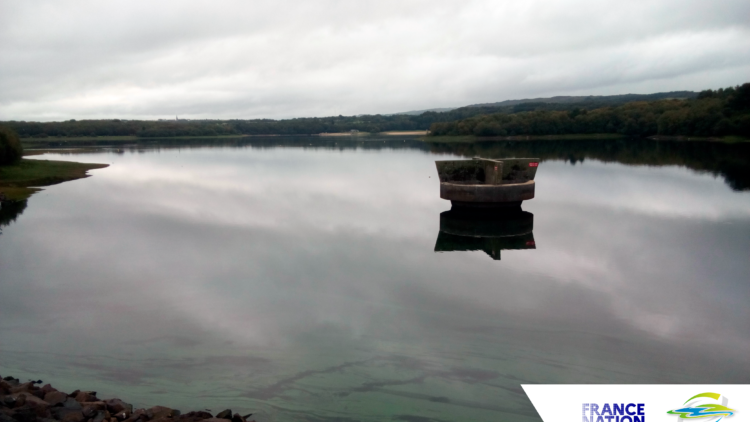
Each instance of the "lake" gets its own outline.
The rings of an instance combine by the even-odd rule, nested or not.
[[[49,153],[31,158],[110,163],[110,168],[91,171],[92,177],[45,188],[6,221],[0,236],[0,375],[43,380],[62,390],[88,389],[144,407],[160,404],[182,409],[254,413],[257,421],[402,421],[406,422],[540,420],[520,385],[534,383],[747,383],[750,371],[750,145],[637,141],[578,141],[427,143],[415,139],[281,137],[106,148],[77,154]],[[440,199],[434,160],[474,157],[541,157],[536,179],[536,198],[523,203],[523,242],[493,243],[481,236],[485,221],[461,221],[474,239],[440,231],[451,223],[450,202]],[[499,216],[491,227],[518,227]]]

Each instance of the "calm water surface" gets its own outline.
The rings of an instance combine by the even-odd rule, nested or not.
[[[74,155],[48,154],[34,158],[111,163],[109,168],[92,171],[92,177],[47,188],[30,199],[25,210],[0,235],[0,374],[51,382],[60,389],[90,389],[146,407],[161,404],[187,410],[207,409],[255,413],[258,421],[483,421],[539,419],[519,385],[523,383],[733,383],[750,381],[750,192],[747,185],[747,148],[718,158],[694,146],[645,145],[646,153],[580,148],[572,160],[556,150],[530,150],[528,144],[432,145],[417,142],[272,140],[242,145],[109,150]],[[491,243],[480,237],[484,225],[468,226],[479,238],[438,245],[442,214],[451,205],[440,198],[434,160],[471,156],[541,156],[535,199],[524,202],[525,224],[534,224],[520,249],[504,249],[514,242],[495,244],[496,260],[483,250]]]

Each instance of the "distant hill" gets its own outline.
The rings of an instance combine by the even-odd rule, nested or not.
[[[703,91],[699,94],[688,91],[667,92],[652,94],[632,94],[605,96],[565,96],[512,100],[486,104],[477,104],[456,108],[436,108],[428,110],[417,110],[387,115],[332,116],[275,120],[270,119],[192,120],[179,119],[159,121],[110,119],[100,120],[70,120],[62,122],[32,122],[16,121],[2,122],[24,138],[50,138],[49,142],[55,142],[54,138],[99,137],[118,137],[157,138],[183,136],[200,137],[246,135],[311,135],[325,133],[343,133],[353,131],[376,133],[391,131],[411,131],[426,130],[438,124],[434,131],[449,135],[458,134],[458,123],[470,118],[473,129],[480,120],[488,124],[470,133],[481,136],[504,136],[498,122],[509,119],[520,122],[532,116],[555,116],[569,120],[578,115],[601,116],[605,115],[604,126],[588,125],[597,128],[595,133],[609,133],[619,130],[615,124],[630,124],[633,119],[643,131],[635,133],[633,127],[623,128],[621,133],[641,136],[664,135],[717,136],[745,133],[744,115],[737,118],[713,113],[707,124],[711,130],[703,128],[688,131],[656,128],[657,123],[672,124],[668,119],[650,119],[651,127],[640,127],[641,117],[613,109],[627,105],[627,110],[646,110],[652,117],[663,113],[665,108],[653,101],[672,98],[691,101],[668,101],[670,110],[678,114],[691,108],[696,101],[703,105],[708,103],[700,100],[701,96],[708,98],[715,96],[719,108],[739,94],[738,88],[728,88],[720,91]],[[569,128],[559,133],[594,133],[587,128]],[[507,133],[534,134],[525,128],[505,129]],[[613,118],[613,129],[606,124]],[[535,129],[540,133],[554,129]],[[606,113],[621,113],[613,117]],[[556,127],[558,122],[546,122]],[[691,119],[687,124],[695,124]]]
[[[674,91],[668,92],[649,94],[628,94],[604,96],[559,96],[542,98],[511,100],[506,100],[501,102],[474,104],[465,107],[499,107],[512,106],[524,103],[570,104],[579,103],[603,103],[622,104],[627,102],[640,101],[651,101],[665,99],[685,99],[697,97],[698,93],[691,91]]]
[[[453,110],[459,107],[453,107],[451,108],[436,108],[420,110],[416,110],[404,112],[402,112],[387,114],[385,115],[420,115],[426,112],[445,112]]]
[[[485,103],[473,104],[461,107],[443,108],[436,108],[387,114],[384,116],[401,115],[408,115],[417,116],[427,112],[443,113],[466,108],[481,108],[490,109],[509,107],[531,103],[535,105],[550,104],[591,106],[598,107],[612,105],[618,105],[635,101],[650,101],[666,99],[687,99],[697,97],[698,93],[691,91],[673,91],[650,94],[628,94],[604,96],[558,96],[541,98],[508,100],[492,103]],[[516,111],[524,111],[533,109],[536,107],[521,107]]]
[[[750,137],[750,82],[740,86],[702,91],[698,94],[686,91],[639,95],[634,94],[611,96],[558,97],[511,101],[465,107],[444,114],[456,115],[465,113],[468,117],[442,122],[436,121],[430,125],[430,134],[436,136],[469,135],[489,137],[602,134],[618,134],[633,137],[663,136],[668,137],[722,137],[729,136]]]

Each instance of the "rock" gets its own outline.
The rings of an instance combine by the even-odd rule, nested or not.
[[[2,380],[0,380],[0,395],[10,394],[9,393],[12,387],[6,382]]]
[[[187,414],[179,416],[179,422],[200,422],[206,419],[214,418],[209,412],[201,411],[192,411]]]
[[[11,388],[11,393],[15,393],[30,392],[32,387],[33,387],[33,383],[32,382],[28,382],[19,385],[15,387]]]
[[[106,403],[103,401],[92,401],[90,402],[82,402],[81,404],[84,408],[88,406],[88,407],[92,407],[97,410],[101,410],[103,411],[107,409]]]
[[[216,416],[217,419],[227,419],[231,420],[232,418],[232,413],[231,409],[226,409],[226,410],[219,412]]]
[[[36,412],[32,408],[24,407],[26,408],[17,409],[14,413],[12,417],[18,422],[34,422],[37,418]]]
[[[68,398],[67,394],[55,390],[48,393],[44,395],[44,401],[52,405],[56,405],[64,402]]]
[[[99,400],[96,397],[96,392],[90,391],[81,391],[83,392],[79,392],[75,397],[75,400],[79,402],[91,402]]]
[[[122,420],[126,419],[132,414],[133,408],[131,404],[126,403],[119,399],[114,399],[106,400],[107,410],[116,418]]]
[[[92,406],[86,406],[82,411],[84,417],[89,418],[88,420],[92,422],[105,422],[103,421],[109,422],[110,418],[109,412],[105,410],[98,410]]]
[[[143,422],[146,422],[148,418],[145,415],[145,409],[137,409],[132,412],[132,413],[127,419],[122,422],[137,422],[141,421],[141,416],[143,416]]]
[[[150,420],[156,420],[164,418],[174,418],[180,415],[179,411],[169,408],[161,406],[155,406],[145,411]]]
[[[32,402],[40,406],[48,407],[49,403],[31,394],[27,393],[15,393],[17,394],[13,394],[9,396],[12,397],[16,400],[22,395],[23,395],[27,398],[25,399],[27,403]]]
[[[134,415],[138,415],[136,417],[136,421],[141,422],[148,422],[149,418],[146,413],[146,409],[139,409],[136,411],[134,411]]]
[[[80,409],[73,409],[61,407],[54,407],[50,409],[50,411],[52,416],[56,419],[60,421],[67,422],[83,422],[85,419]]]
[[[34,415],[32,419],[40,418],[46,418],[52,416],[48,409],[49,407],[45,402],[42,407],[33,401],[27,401],[24,405],[14,410],[14,414],[21,414],[25,415],[28,414],[33,413]]]
[[[109,412],[105,411],[97,411],[97,414],[90,420],[93,422],[100,422],[109,421],[110,417]]]
[[[95,407],[86,405],[83,405],[82,412],[83,416],[87,418],[91,418],[95,417],[98,413],[98,411]]]
[[[73,398],[72,397],[68,397],[62,404],[63,407],[69,409],[80,410],[82,409],[82,405]]]
[[[232,413],[231,409],[225,409],[214,418],[208,409],[201,411],[192,411],[182,416],[179,410],[163,406],[155,406],[151,408],[133,410],[133,406],[119,399],[101,400],[96,397],[97,392],[77,390],[69,394],[57,390],[49,384],[39,387],[34,384],[41,384],[42,380],[20,383],[18,379],[10,377],[0,379],[0,422],[246,422],[250,415],[244,416]]]
[[[62,422],[83,422],[85,419],[82,414],[81,411],[77,410],[71,410],[71,411],[63,415],[64,416],[60,419],[61,421]]]
[[[40,390],[45,394],[46,394],[50,392],[57,391],[57,390],[53,388],[50,384],[47,384],[40,388]]]
[[[19,380],[9,376],[2,379],[12,387],[18,386],[19,384]]]
[[[49,410],[49,406],[45,403],[43,406],[35,405],[34,409],[36,412],[37,418],[51,418],[51,413]]]
[[[192,411],[188,413],[180,416],[179,417],[179,422],[197,422],[212,418],[214,416],[207,412],[203,411]]]

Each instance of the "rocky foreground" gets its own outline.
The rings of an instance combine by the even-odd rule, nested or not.
[[[184,414],[177,410],[157,405],[148,409],[133,409],[133,405],[116,398],[103,400],[96,397],[97,392],[77,390],[69,394],[57,390],[49,384],[39,387],[42,381],[31,381],[23,383],[11,376],[0,379],[0,422],[199,422],[248,422],[249,415],[242,416],[227,409],[214,416],[206,411],[194,411]]]

